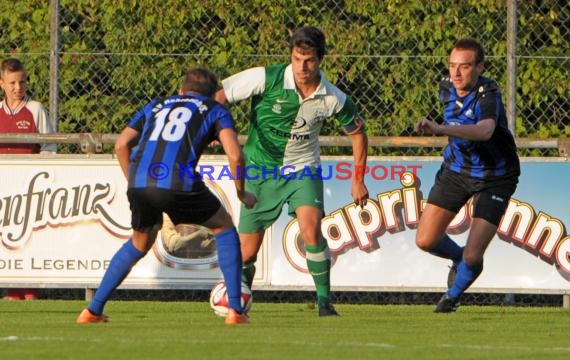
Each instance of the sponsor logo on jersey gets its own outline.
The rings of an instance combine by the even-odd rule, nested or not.
[[[307,134],[291,133],[283,131],[274,128],[270,128],[270,132],[277,136],[290,139],[291,140],[309,140],[311,135]]]
[[[306,126],[306,120],[299,116],[295,118],[293,123],[292,126],[292,130],[297,130],[305,126]]]

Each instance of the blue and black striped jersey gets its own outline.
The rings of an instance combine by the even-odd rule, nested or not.
[[[134,115],[128,126],[140,133],[139,142],[132,152],[129,167],[129,188],[152,187],[185,191],[192,191],[194,182],[200,178],[196,170],[196,166],[205,147],[212,141],[217,139],[220,131],[226,128],[235,130],[234,122],[229,110],[210,98],[193,94],[171,96],[165,99],[155,99]]]
[[[444,164],[449,170],[478,179],[490,179],[507,176],[518,176],[521,172],[514,139],[508,127],[505,109],[501,97],[501,92],[496,82],[481,75],[477,84],[467,96],[459,97],[449,78],[444,78],[440,84],[440,99],[444,107],[444,125],[469,125],[485,119],[493,119],[496,123],[496,127],[490,139],[486,141],[475,141],[449,137],[449,142],[443,152]]]

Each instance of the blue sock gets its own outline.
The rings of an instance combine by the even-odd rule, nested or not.
[[[462,259],[463,251],[463,247],[461,247],[456,243],[445,233],[439,242],[435,247],[429,250],[430,253],[436,256],[451,260],[455,263],[459,263]]]
[[[242,259],[239,238],[235,227],[232,227],[215,235],[218,260],[219,265],[223,275],[226,286],[228,296],[229,306],[242,314],[243,310],[241,303],[241,289]]]
[[[136,249],[132,243],[130,238],[114,255],[92,300],[88,307],[89,311],[96,315],[102,315],[105,304],[114,290],[117,288],[128,274],[132,268],[145,254]]]
[[[463,293],[477,278],[481,273],[483,269],[483,262],[470,266],[465,261],[461,261],[457,268],[457,274],[453,286],[449,289],[447,293],[449,297],[453,298],[458,300]]]

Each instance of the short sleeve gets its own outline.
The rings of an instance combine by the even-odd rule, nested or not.
[[[127,126],[135,130],[140,133],[144,132],[143,131],[144,126],[146,117],[146,114],[155,106],[159,99],[155,99],[149,103],[141,109],[134,115],[130,121]]]
[[[495,90],[487,91],[481,95],[479,100],[480,114],[480,120],[487,119],[492,119],[497,121],[499,117],[499,102],[497,98],[500,94],[496,89]]]
[[[350,135],[358,133],[363,133],[365,130],[364,122],[358,113],[356,104],[354,102],[351,97],[347,96],[344,104],[340,112],[336,116],[340,123],[345,133]]]
[[[231,114],[232,113],[223,107],[224,106],[219,105],[213,111],[209,113],[209,116],[213,116],[216,118],[215,123],[215,131],[214,135],[217,140],[219,137],[219,132],[224,129],[231,129],[237,132],[237,131],[233,117]]]
[[[221,81],[228,103],[234,103],[249,98],[255,95],[262,94],[265,89],[265,80],[266,76],[264,67],[254,67],[235,74]]]

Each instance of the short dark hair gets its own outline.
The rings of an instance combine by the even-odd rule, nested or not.
[[[1,76],[6,72],[21,72],[19,71],[26,72],[25,68],[23,64],[20,60],[13,58],[9,58],[4,60],[3,60],[0,66],[0,76]]]
[[[324,33],[318,28],[309,26],[298,28],[295,32],[290,39],[289,46],[290,44],[290,50],[292,53],[294,47],[297,47],[303,50],[315,49],[319,59],[323,59],[326,52],[326,41]]]
[[[213,97],[218,87],[218,77],[211,71],[205,68],[192,68],[186,72],[182,90],[185,92],[194,92],[209,97]]]
[[[484,50],[480,42],[473,38],[464,38],[459,40],[454,44],[452,49],[470,50],[474,51],[476,56],[475,58],[476,64],[480,64],[485,62],[485,57]]]

